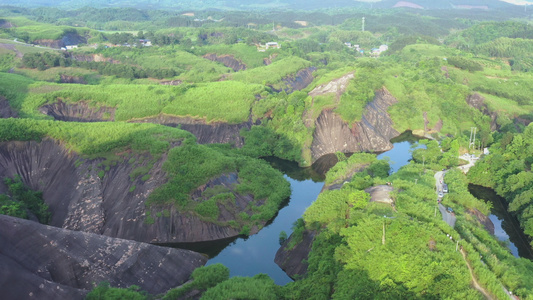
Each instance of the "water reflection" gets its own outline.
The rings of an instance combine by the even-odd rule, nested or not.
[[[383,159],[388,158],[391,169],[391,173],[397,172],[400,168],[408,163],[412,159],[411,151],[418,148],[425,148],[425,145],[419,145],[418,142],[421,138],[413,135],[411,131],[407,131],[390,141],[393,143],[393,149],[382,153],[377,156],[378,159]]]
[[[253,276],[260,273],[268,274],[280,286],[292,281],[274,262],[274,257],[279,247],[279,233],[284,230],[289,236],[292,232],[292,224],[301,217],[306,209],[318,196],[323,186],[324,175],[331,167],[337,163],[337,158],[335,154],[322,157],[316,161],[311,168],[300,168],[296,163],[275,158],[265,158],[272,166],[285,174],[285,178],[290,182],[292,192],[290,197],[277,214],[259,233],[246,238],[235,238],[211,242],[179,244],[180,247],[207,254],[211,258],[206,264],[222,263],[230,269],[230,276]],[[418,139],[408,132],[393,141],[394,149],[381,154],[377,157],[389,156],[394,163],[392,170],[396,170],[408,162],[411,157],[411,145]]]
[[[516,218],[508,213],[507,208],[507,204],[504,199],[499,196],[491,189],[476,185],[469,185],[469,192],[475,197],[492,203],[493,207],[491,211],[490,219],[494,225],[494,235],[501,241],[507,241],[508,247],[513,255],[516,257],[521,257],[531,259],[533,259],[533,250],[529,244],[527,236],[523,232]]]
[[[230,269],[230,276],[253,276],[260,273],[266,273],[279,285],[284,285],[293,280],[274,263],[275,254],[279,248],[279,235],[281,231],[285,231],[289,236],[292,232],[292,223],[301,216],[309,205],[316,199],[322,188],[323,182],[316,182],[311,179],[299,180],[285,176],[291,185],[292,193],[290,199],[289,205],[281,209],[271,224],[267,225],[257,234],[253,235],[246,239],[238,238],[232,243],[220,252],[217,256],[210,259],[207,264],[222,263]],[[298,175],[297,178],[305,178]]]

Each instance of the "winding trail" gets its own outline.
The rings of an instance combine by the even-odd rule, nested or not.
[[[477,281],[474,274],[473,270],[469,262],[466,257],[466,254],[462,248],[461,247],[460,251],[462,255],[464,260],[466,263],[470,273],[472,280],[473,287],[485,296],[485,298],[490,300],[494,299]]]
[[[472,280],[472,284],[474,288],[484,295],[485,298],[490,300],[494,299],[486,289],[482,287],[476,279],[473,269],[470,264],[466,256],[465,252],[461,247],[460,251],[467,266],[469,270]],[[438,203],[439,211],[441,212],[443,220],[444,221],[453,228],[455,225],[456,219],[455,215],[447,212],[445,207],[442,204]],[[439,171],[435,173],[434,177],[436,181],[436,192],[442,191],[442,185],[445,171]],[[468,159],[469,163],[468,168],[457,167],[464,172],[467,172],[469,168],[475,164],[475,161]],[[509,299],[517,299],[505,288],[502,284],[502,288],[509,297]],[[439,199],[438,195],[436,199]]]
[[[469,262],[466,257],[466,254],[461,247],[460,251],[467,266],[469,270],[472,279],[472,283],[473,287],[485,296],[485,298],[490,300],[494,299],[478,282],[475,277],[473,270]],[[456,220],[456,216],[446,211],[446,208],[442,204],[438,203],[439,211],[441,212],[443,221],[445,221],[450,227],[454,228]],[[439,171],[435,173],[434,177],[436,181],[436,192],[442,191],[443,178],[445,171]],[[436,199],[439,199],[438,195]]]

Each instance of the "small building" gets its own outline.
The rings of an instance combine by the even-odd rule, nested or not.
[[[150,40],[144,39],[140,39],[139,42],[142,46],[152,46],[152,44]]]
[[[63,48],[65,48],[65,50],[69,50],[73,49],[78,48],[78,45],[67,45]]]
[[[281,45],[276,42],[269,42],[267,43],[266,44],[266,49],[277,49],[281,48]]]

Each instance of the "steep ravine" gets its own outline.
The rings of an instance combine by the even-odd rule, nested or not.
[[[143,166],[147,163],[131,164],[126,161],[112,165],[104,173],[101,159],[85,159],[65,149],[59,142],[50,139],[46,139],[41,142],[0,142],[0,178],[20,176],[25,184],[32,188],[43,192],[43,197],[53,213],[50,225],[63,228],[88,232],[143,242],[166,243],[206,241],[238,236],[239,230],[228,226],[220,226],[210,222],[202,221],[198,216],[180,212],[172,207],[147,208],[145,204],[150,193],[157,187],[166,182],[166,176],[161,167],[165,159],[164,156],[154,164],[148,174],[150,178],[145,181],[139,178],[132,181],[129,176],[135,168]],[[247,203],[253,200],[251,196],[238,196],[235,209],[231,214],[226,213],[223,217],[231,219],[245,209]],[[147,210],[155,219],[153,224],[147,224]],[[221,184],[224,180],[214,179],[205,186]],[[6,186],[0,182],[0,193],[6,192]],[[252,229],[253,234],[258,229]],[[221,222],[230,220],[220,219]]]
[[[253,124],[251,121],[235,124],[230,124],[222,122],[217,122],[206,124],[204,120],[199,120],[188,117],[184,117],[165,115],[163,114],[156,116],[133,121],[131,122],[141,122],[154,123],[174,127],[179,127],[184,130],[188,131],[195,135],[199,144],[224,143],[228,143],[233,144],[237,147],[242,147],[244,143],[244,139],[240,135],[240,130],[244,128],[249,130]]]
[[[366,105],[362,120],[351,125],[343,121],[339,115],[329,109],[323,110],[315,122],[315,130],[311,147],[312,162],[314,162],[324,155],[339,152],[347,153],[362,152],[380,152],[392,149],[391,139],[400,134],[392,127],[393,123],[387,111],[388,107],[398,101],[384,88],[376,92],[374,100]]]
[[[127,287],[135,285],[152,294],[162,293],[187,281],[193,270],[206,263],[206,258],[202,255],[191,251],[161,247],[153,245],[87,233],[74,231],[43,225],[36,222],[0,215],[0,283],[3,299],[81,299],[97,284],[103,281],[109,282],[112,287]]]
[[[237,124],[230,124],[222,122],[216,122],[208,124],[203,120],[194,119],[189,117],[183,117],[160,114],[160,115],[130,121],[137,123],[153,123],[173,127],[177,127],[190,132],[197,137],[198,144],[225,143],[229,143],[241,148],[244,143],[244,139],[240,135],[240,130],[244,128],[249,129],[254,124],[250,121]],[[53,103],[44,105],[39,109],[41,113],[51,116],[56,120],[82,122],[92,122],[115,121],[115,116],[116,108],[103,106],[99,107],[92,107],[87,103],[83,101],[75,103],[70,103],[60,101]],[[1,98],[0,100],[0,116],[3,111]]]

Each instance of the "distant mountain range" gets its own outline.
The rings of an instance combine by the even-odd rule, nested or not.
[[[59,7],[65,9],[74,9],[86,6],[101,7],[130,7],[160,9],[169,8],[185,10],[188,9],[226,9],[237,10],[260,9],[286,9],[309,10],[331,8],[353,7],[366,8],[396,8],[433,9],[497,9],[514,6],[510,2],[517,4],[529,3],[533,5],[533,1],[525,0],[445,0],[441,1],[429,0],[354,0],[332,0],[328,1],[318,0],[206,0],[93,0],[89,2],[81,0],[0,0],[0,5],[4,5],[30,7]]]

